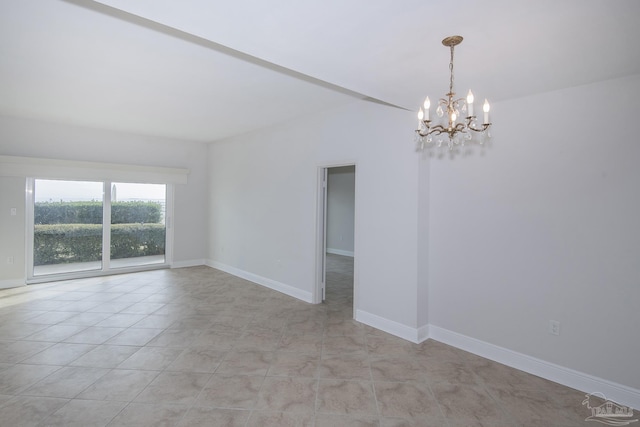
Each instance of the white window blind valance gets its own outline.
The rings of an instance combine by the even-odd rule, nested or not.
[[[37,178],[50,179],[86,180],[169,184],[187,184],[189,170],[181,168],[158,167],[92,162],[8,156],[0,156],[0,176],[32,177]]]

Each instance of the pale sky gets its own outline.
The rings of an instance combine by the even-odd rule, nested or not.
[[[45,180],[37,179],[35,182],[35,202],[54,201],[89,201],[94,200],[98,201],[102,200],[103,192],[103,182],[72,181],[54,180]],[[166,192],[165,185],[159,184],[142,184],[120,183],[111,183],[116,186],[116,196],[118,201],[139,200],[164,200]]]

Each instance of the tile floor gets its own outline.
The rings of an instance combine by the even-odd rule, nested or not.
[[[348,257],[329,256],[327,302],[313,306],[205,266],[51,283],[0,291],[0,426],[317,426],[394,426],[586,426],[587,409],[581,405],[584,394],[433,341],[416,345],[352,321],[352,266]]]

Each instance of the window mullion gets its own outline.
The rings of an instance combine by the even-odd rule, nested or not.
[[[102,240],[103,244],[102,253],[102,271],[108,271],[110,268],[110,262],[111,230],[111,181],[103,181],[104,188],[103,195],[103,231]]]

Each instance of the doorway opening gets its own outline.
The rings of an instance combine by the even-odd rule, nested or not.
[[[319,201],[318,259],[319,269],[316,302],[331,301],[331,307],[353,315],[355,296],[355,183],[356,168],[354,164],[329,167],[324,167],[319,170]]]

